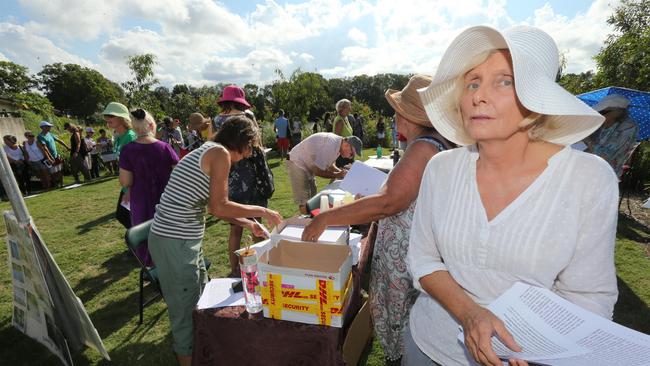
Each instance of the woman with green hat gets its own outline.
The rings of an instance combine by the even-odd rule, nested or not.
[[[114,140],[114,152],[117,159],[123,146],[137,139],[137,137],[132,127],[129,110],[125,105],[117,102],[112,102],[107,105],[102,113],[106,121],[109,128],[113,130]],[[131,227],[130,212],[122,204],[122,202],[129,203],[129,197],[128,190],[122,187],[117,205],[116,212],[116,218],[121,224],[127,228]]]

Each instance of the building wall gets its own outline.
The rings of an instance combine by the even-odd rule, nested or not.
[[[16,136],[17,140],[21,142],[25,140],[24,136],[25,128],[22,118],[10,117],[0,117],[0,137],[7,135],[12,135]],[[31,131],[36,134],[41,131]],[[2,107],[0,107],[1,112]]]

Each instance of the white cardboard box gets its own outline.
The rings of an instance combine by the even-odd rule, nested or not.
[[[342,328],[345,315],[353,290],[351,275],[352,258],[350,248],[346,246],[280,240],[276,246],[260,256],[258,264],[258,276],[262,285],[263,311],[265,317],[311,324],[321,324]]]
[[[283,239],[286,239],[294,241],[300,241],[304,227],[312,220],[308,218],[293,217],[285,220],[271,231],[271,241],[276,243]],[[325,244],[338,244],[347,245],[349,238],[349,227],[345,226],[328,227],[319,238],[317,242]]]

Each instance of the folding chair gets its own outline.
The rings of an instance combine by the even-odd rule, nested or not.
[[[633,189],[630,186],[630,180],[632,177],[631,167],[633,166],[634,160],[636,155],[634,154],[641,143],[637,142],[631,146],[629,151],[626,157],[626,161],[624,165],[620,176],[619,177],[619,201],[618,205],[619,211],[622,202],[625,197],[627,205],[628,212],[631,217],[632,213],[630,203],[630,191]]]
[[[155,266],[153,267],[147,267],[136,254],[136,249],[147,241],[153,220],[153,219],[132,227],[126,231],[125,238],[126,243],[129,249],[140,265],[139,286],[139,324],[142,324],[143,320],[143,312],[144,308],[152,303],[159,298],[163,296]],[[144,286],[145,282],[149,283],[156,291],[155,295],[145,301],[144,298]],[[210,268],[211,263],[206,257],[204,260],[206,271]],[[208,275],[208,280],[210,279]]]
[[[151,225],[154,220],[150,220],[132,227],[126,231],[125,238],[126,243],[129,249],[138,261],[140,265],[139,286],[139,326],[143,321],[143,309],[163,295],[159,284],[157,273],[155,267],[147,267],[136,254],[136,251],[138,247],[146,242],[148,238]],[[144,282],[150,283],[153,288],[156,292],[154,296],[145,301],[144,300]]]

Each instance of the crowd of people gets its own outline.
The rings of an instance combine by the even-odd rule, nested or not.
[[[518,26],[502,31],[479,25],[459,34],[444,54],[434,76],[414,75],[402,90],[386,90],[385,97],[395,113],[389,126],[404,152],[378,193],[319,214],[304,228],[302,240],[315,241],[327,227],[378,222],[371,269],[370,306],[375,332],[388,361],[411,365],[502,365],[490,343],[494,335],[515,352],[521,349],[508,330],[485,306],[519,281],[550,289],[565,299],[609,319],[618,295],[613,254],[617,221],[618,177],[633,148],[637,126],[625,116],[628,103],[622,96],[611,96],[592,109],[555,83],[559,56],[554,40],[539,28]],[[102,112],[114,139],[107,138],[105,130],[93,141],[94,130],[66,123],[69,145],[50,132],[52,125],[43,120],[38,138],[28,130],[22,148],[13,136],[4,136],[5,148],[17,180],[25,179],[28,168],[40,177],[44,187],[60,184],[61,164],[56,142],[70,150],[70,167],[76,180],[97,178],[99,161],[118,174],[121,187],[115,215],[127,228],[153,219],[148,242],[137,254],[143,263],[157,268],[170,319],[176,354],[181,365],[189,364],[192,346],[192,313],[207,278],[202,248],[206,213],[231,223],[228,244],[231,277],[241,273],[234,253],[241,245],[244,227],[258,240],[265,235],[256,217],[277,225],[283,218],[267,206],[274,191],[274,178],[265,156],[260,129],[242,88],[234,85],[225,87],[219,100],[220,114],[211,119],[197,112],[190,115],[186,143],[177,119],[167,117],[158,125],[149,112],[112,102]],[[307,213],[306,202],[316,194],[315,176],[340,180],[363,149],[364,117],[352,113],[350,99],[340,99],[334,107],[336,113],[324,115],[322,129],[303,139],[302,122],[280,110],[273,124],[280,160],[284,160],[294,199],[302,215]],[[383,142],[389,127],[382,116],[376,123],[376,138]],[[582,141],[588,150],[606,159],[570,147]],[[464,345],[456,340],[460,326],[464,331]],[[525,360],[509,359],[510,365],[526,365]],[[28,185],[18,183],[27,194]]]

